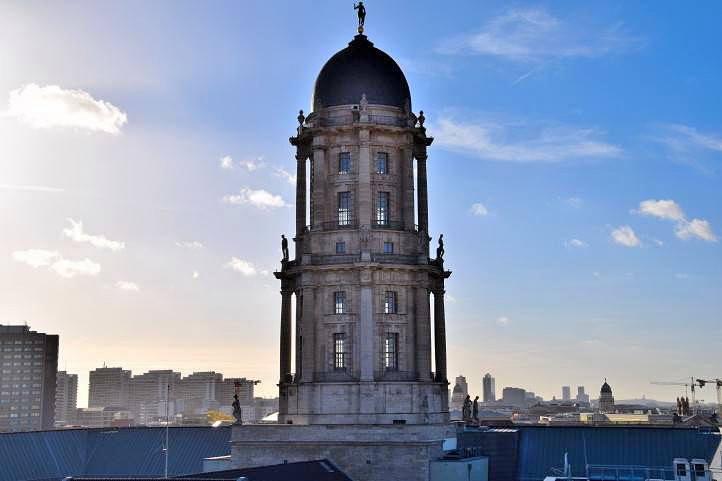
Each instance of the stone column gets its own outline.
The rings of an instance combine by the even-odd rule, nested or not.
[[[429,381],[431,370],[431,355],[430,322],[429,292],[426,287],[416,287],[415,314],[416,338],[416,361],[417,377],[419,381]]]
[[[436,381],[443,382],[447,380],[446,355],[445,320],[445,316],[444,297],[445,291],[442,286],[434,289],[434,325],[435,347],[435,371]]]
[[[411,149],[399,149],[400,181],[401,190],[403,211],[402,216],[404,223],[404,228],[412,231],[415,223],[414,214],[414,193],[413,170],[413,158]]]
[[[287,375],[291,372],[291,345],[292,340],[291,323],[291,314],[292,316],[291,302],[292,290],[285,288],[280,291],[282,296],[281,311],[280,348],[280,383],[286,382]]]
[[[358,174],[358,204],[357,209],[359,226],[370,225],[373,219],[374,201],[371,186],[370,135],[370,131],[366,129],[359,129]]]
[[[419,230],[426,233],[428,236],[428,203],[427,180],[427,173],[426,164],[427,156],[425,154],[416,153],[417,163],[418,200],[418,218]]]
[[[306,161],[307,153],[300,147],[298,147],[296,156],[297,164],[296,199],[296,246],[295,253],[297,259],[300,259],[302,251],[299,247],[306,225]]]
[[[334,220],[326,208],[327,200],[324,196],[327,192],[327,175],[328,171],[326,150],[326,146],[323,138],[318,137],[314,138],[312,151],[313,159],[311,171],[310,194],[311,198],[310,219],[310,224],[317,224],[328,221]]]
[[[315,373],[318,371],[315,361],[316,347],[315,343],[316,331],[314,311],[316,301],[317,303],[315,288],[304,287],[302,290],[302,329],[301,335],[302,339],[302,351],[301,355],[302,367],[302,379],[306,382],[313,382]]]

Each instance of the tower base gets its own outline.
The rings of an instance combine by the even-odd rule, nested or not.
[[[250,425],[234,426],[231,438],[231,463],[234,468],[249,467],[323,459],[328,459],[355,481],[427,481],[429,477],[429,462],[441,457],[443,440],[454,436],[453,428],[447,424],[427,425],[302,425],[277,424],[273,425]]]

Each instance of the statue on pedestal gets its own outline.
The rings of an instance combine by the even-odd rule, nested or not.
[[[476,396],[473,402],[473,412],[472,416],[473,420],[477,423],[479,422],[478,413],[479,411],[478,406],[478,402],[479,396]]]
[[[289,257],[288,242],[284,235],[281,235],[282,239],[281,243],[282,251],[283,258],[282,259],[284,262],[289,260]]]
[[[467,395],[464,401],[462,411],[462,419],[465,421],[470,421],[471,419],[471,415],[472,403],[469,395]]]
[[[445,252],[444,247],[443,234],[440,234],[438,241],[438,245],[436,253],[436,259],[439,264],[443,263],[443,257]]]
[[[359,34],[363,33],[364,29],[365,20],[366,12],[363,2],[359,2],[359,4],[358,5],[354,3],[354,9],[359,11],[358,12],[358,30]]]
[[[235,394],[234,395],[234,400],[232,404],[233,411],[233,415],[235,419],[234,425],[241,425],[242,423],[242,411],[237,393]]]

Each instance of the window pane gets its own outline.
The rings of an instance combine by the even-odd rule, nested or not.
[[[376,212],[376,223],[380,225],[384,225],[388,224],[389,204],[389,192],[378,192],[378,202]]]
[[[387,314],[391,314],[396,313],[396,292],[392,291],[386,291],[384,299],[384,312]]]
[[[350,173],[351,159],[350,152],[340,152],[339,155],[339,163],[338,174],[346,174]]]
[[[384,253],[387,254],[392,254],[393,252],[393,243],[391,242],[385,242],[384,245]]]
[[[346,367],[346,342],[345,333],[334,333],[334,369],[342,369]]]
[[[343,254],[346,252],[345,243],[346,242],[337,242],[336,245],[336,253],[339,254]]]
[[[377,152],[377,165],[376,172],[379,174],[388,174],[388,153],[384,152]]]
[[[346,295],[345,291],[339,291],[335,293],[335,314],[342,314],[346,313]]]
[[[394,370],[398,369],[398,333],[387,333],[384,345],[384,368],[387,370]]]
[[[351,225],[351,192],[338,192],[338,224],[344,226]]]

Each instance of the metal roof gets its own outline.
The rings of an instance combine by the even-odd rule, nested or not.
[[[161,476],[164,472],[164,457],[165,427],[137,427],[133,428],[80,429],[0,434],[0,481],[60,480],[72,476]],[[230,454],[230,427],[170,427],[169,432],[169,475],[178,475],[202,472],[203,458]]]
[[[564,453],[568,453],[573,476],[585,475],[585,464],[609,465],[671,466],[673,458],[701,458],[710,462],[720,445],[721,433],[695,429],[660,427],[624,427],[612,426],[608,427],[560,426],[521,426],[517,428],[521,433],[518,460],[518,480],[523,481],[539,481],[549,474],[552,467],[562,467]]]
[[[351,481],[351,479],[326,458],[322,460],[288,463],[259,467],[229,470],[189,475],[188,478],[200,479],[205,478],[212,479],[235,480],[244,477],[251,481],[285,481],[289,480],[298,481]]]

